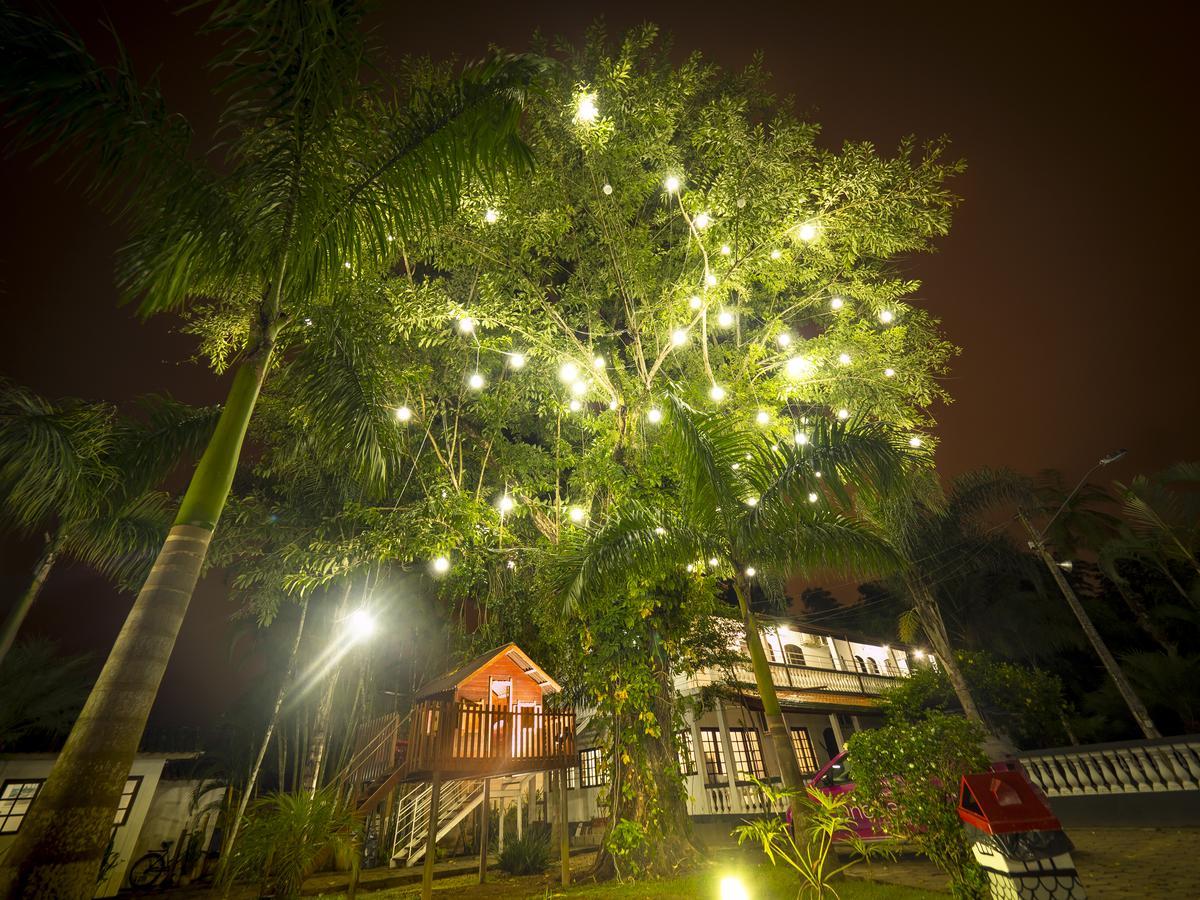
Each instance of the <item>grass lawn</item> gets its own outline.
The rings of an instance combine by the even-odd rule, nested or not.
[[[569,898],[573,900],[640,900],[644,898],[685,898],[689,900],[719,900],[721,879],[735,874],[746,887],[751,900],[772,900],[796,897],[799,887],[798,879],[789,871],[767,865],[753,866],[731,862],[670,880],[629,883],[581,884],[564,891],[545,876],[511,877],[498,872],[489,875],[489,882],[482,886],[475,884],[474,875],[443,879],[435,882],[435,895],[467,898],[510,898],[514,900],[530,898]],[[945,900],[947,895],[898,886],[846,878],[835,883],[840,900]],[[359,896],[366,900],[394,900],[419,896],[420,886],[414,885]]]

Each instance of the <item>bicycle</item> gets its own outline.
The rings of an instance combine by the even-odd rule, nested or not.
[[[128,877],[129,885],[136,889],[149,888],[161,882],[161,887],[166,888],[172,884],[174,871],[178,859],[168,858],[168,853],[174,841],[161,841],[161,850],[151,850],[136,860],[130,867]]]

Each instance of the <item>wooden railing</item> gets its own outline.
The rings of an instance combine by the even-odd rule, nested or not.
[[[822,690],[837,693],[878,695],[897,683],[899,676],[890,676],[776,663],[768,663],[772,679],[777,688],[814,691]],[[734,673],[736,681],[747,684],[754,684],[756,680],[752,669],[747,661],[735,666]]]
[[[387,713],[364,722],[356,730],[354,744],[355,750],[350,760],[337,778],[338,783],[367,784],[388,777],[403,761],[406,743],[400,739],[402,728],[408,717],[395,713]]]
[[[531,710],[494,710],[463,702],[427,701],[414,707],[411,720],[409,743],[409,771],[415,773],[436,771],[451,776],[546,770],[574,761],[575,752],[575,721],[573,712],[538,712]]]
[[[1082,796],[1200,790],[1200,734],[1179,737],[1050,749],[1020,753],[1018,757],[1030,779],[1050,797]]]

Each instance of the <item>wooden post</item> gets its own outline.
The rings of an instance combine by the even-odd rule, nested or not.
[[[571,881],[570,865],[567,774],[565,762],[559,772],[560,840],[561,870],[561,882],[564,887],[570,885]]]
[[[519,840],[523,837],[523,817],[524,795],[524,786],[522,783],[518,788],[515,806],[516,806],[516,820],[517,836]]]
[[[504,849],[505,837],[505,829],[506,809],[507,803],[503,798],[497,803],[498,815],[498,854],[502,853]]]
[[[434,771],[429,804],[428,831],[425,858],[423,862],[422,895],[422,900],[432,900],[432,890],[438,826],[438,817],[441,788],[441,777],[440,772]]]
[[[483,884],[486,880],[488,847],[489,842],[490,808],[490,778],[483,778],[482,797],[480,808],[480,838],[478,872],[478,883]]]

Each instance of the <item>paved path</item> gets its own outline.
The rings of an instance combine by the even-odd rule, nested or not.
[[[1076,846],[1074,858],[1089,900],[1193,900],[1200,897],[1200,828],[1107,828],[1103,829],[1070,829],[1069,833]],[[854,870],[856,876],[931,890],[947,891],[947,881],[926,859],[905,857],[893,862],[872,864],[871,868],[859,867]]]

